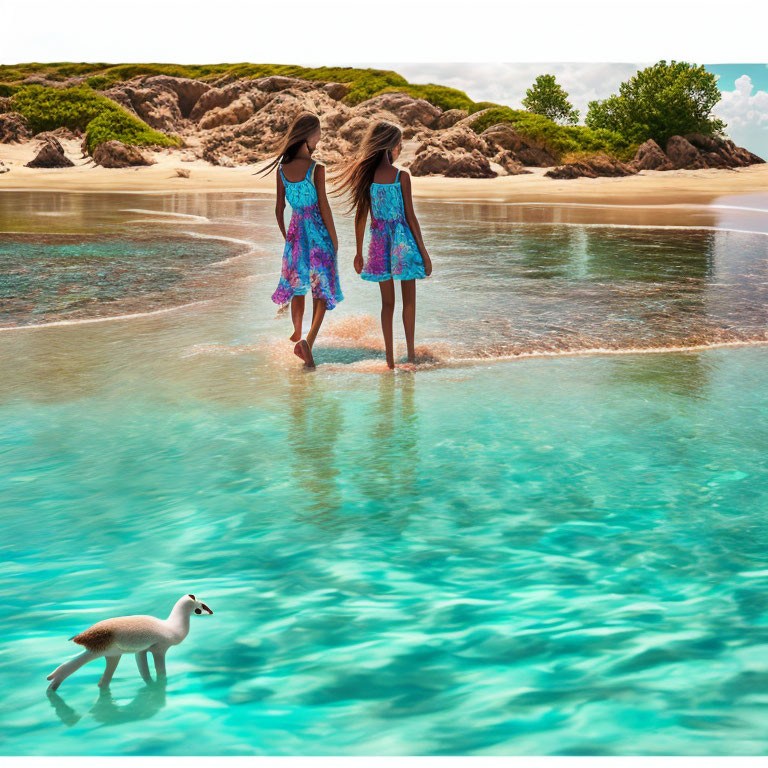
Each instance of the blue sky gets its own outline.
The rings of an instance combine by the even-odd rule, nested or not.
[[[707,69],[718,76],[718,85],[724,96],[714,111],[727,123],[726,133],[739,145],[745,146],[768,161],[768,64],[721,64],[719,65],[706,65]]]
[[[521,108],[520,100],[537,75],[546,72],[553,74],[568,93],[573,105],[585,116],[588,101],[604,98],[618,91],[619,84],[652,62],[627,63],[401,63],[390,62],[379,66],[395,69],[412,82],[421,83],[433,82],[460,88],[476,101],[488,100]],[[718,76],[718,84],[724,96],[714,112],[728,124],[726,131],[735,142],[768,159],[768,64],[705,64],[708,70]]]

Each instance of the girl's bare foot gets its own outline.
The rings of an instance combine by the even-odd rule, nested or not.
[[[294,354],[304,361],[306,366],[314,369],[315,365],[311,350],[306,340],[301,340],[294,346]]]
[[[294,342],[298,342],[301,338],[301,332],[300,330],[296,330],[289,338],[290,341]]]
[[[386,358],[386,362],[389,369],[393,370],[395,369],[395,365],[394,358],[393,356],[387,355]]]

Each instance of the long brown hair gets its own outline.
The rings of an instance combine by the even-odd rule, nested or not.
[[[260,171],[260,175],[266,175],[276,168],[279,164],[290,162],[305,142],[320,126],[320,120],[318,116],[310,112],[300,112],[289,127],[286,134],[277,151],[277,155],[265,168]]]
[[[349,212],[370,203],[370,188],[377,168],[386,153],[390,153],[402,141],[402,129],[391,121],[379,120],[370,126],[354,159],[342,165],[333,177],[334,183],[333,194],[345,196]]]

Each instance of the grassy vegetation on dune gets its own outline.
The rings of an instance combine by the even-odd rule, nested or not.
[[[105,89],[117,83],[140,76],[161,75],[190,78],[209,81],[225,77],[232,79],[265,77],[277,75],[308,80],[349,83],[351,87],[345,101],[351,104],[356,104],[386,90],[409,85],[406,79],[393,71],[347,67],[316,67],[312,68],[290,65],[242,63],[232,64],[186,65],[157,63],[112,64],[60,63],[49,64],[30,63],[13,65],[0,65],[0,82],[17,83],[33,75],[56,81],[62,81],[74,76],[86,76],[85,84],[96,89]]]
[[[24,115],[34,133],[63,127],[85,131],[89,152],[100,143],[114,138],[128,144],[143,145],[176,146],[181,144],[181,139],[151,129],[147,124],[109,99],[86,86],[70,88],[57,88],[34,85],[20,86],[12,96],[11,109]]]
[[[614,156],[622,160],[632,159],[638,146],[617,132],[603,129],[593,129],[583,126],[566,126],[560,125],[545,117],[525,111],[502,106],[493,106],[478,116],[471,125],[478,134],[494,124],[507,123],[513,126],[518,132],[543,146],[559,159],[566,155],[577,156],[586,156],[601,152]]]

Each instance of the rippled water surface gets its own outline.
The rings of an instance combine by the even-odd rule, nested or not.
[[[3,231],[42,234],[39,211],[56,212],[56,231],[71,236],[212,237],[235,258],[227,280],[202,278],[206,302],[130,319],[0,331],[0,524],[3,529],[0,586],[6,607],[1,649],[0,753],[17,754],[727,754],[768,752],[768,597],[768,462],[768,347],[756,346],[698,352],[471,362],[473,358],[531,349],[531,340],[564,339],[567,348],[612,338],[656,347],[704,327],[741,336],[765,332],[761,302],[766,254],[759,213],[727,209],[635,210],[420,204],[436,265],[435,279],[419,287],[419,338],[427,363],[420,369],[383,373],[374,294],[351,276],[348,234],[342,243],[344,302],[318,344],[318,371],[305,373],[289,352],[287,320],[266,303],[277,269],[268,200],[228,196],[92,196],[84,213],[81,196],[0,197]],[[168,685],[144,686],[130,657],[123,658],[109,691],[98,693],[99,662],[86,666],[47,697],[45,675],[74,652],[66,638],[104,617],[134,613],[164,614],[187,591],[203,597],[216,613],[194,619],[188,640],[168,654]],[[720,229],[635,229],[655,222],[672,228],[696,224]],[[153,284],[153,294],[180,303],[171,289]]]

